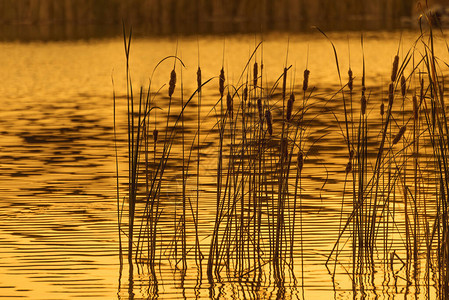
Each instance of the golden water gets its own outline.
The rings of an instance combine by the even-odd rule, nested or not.
[[[0,124],[0,298],[55,299],[77,299],[83,297],[102,299],[147,298],[154,293],[154,287],[148,285],[148,274],[146,269],[134,268],[133,282],[128,282],[127,265],[121,276],[119,271],[114,149],[112,126],[112,76],[118,98],[119,152],[122,158],[126,150],[126,100],[125,59],[122,38],[102,40],[40,43],[0,43],[0,93],[1,97]],[[291,66],[295,86],[301,86],[305,66],[311,71],[309,86],[315,88],[312,99],[314,106],[308,113],[310,117],[309,140],[305,147],[311,150],[303,172],[305,292],[306,299],[349,299],[353,297],[350,277],[343,267],[338,267],[334,282],[324,263],[338,235],[345,166],[347,159],[346,147],[333,115],[322,111],[324,105],[340,117],[343,108],[340,101],[328,101],[338,90],[338,76],[331,44],[320,34],[296,35],[270,35],[264,36],[264,43],[256,55],[259,61],[263,52],[265,85],[270,86],[282,73],[285,62]],[[167,56],[177,54],[185,64],[182,79],[186,95],[190,95],[196,87],[196,72],[199,57],[204,80],[217,76],[223,63],[229,83],[237,83],[250,54],[261,38],[248,35],[224,37],[146,38],[132,40],[131,49],[131,72],[135,90],[148,85],[148,79],[158,61]],[[199,284],[196,271],[189,272],[182,288],[178,274],[174,273],[169,261],[163,259],[159,271],[161,278],[157,293],[160,298],[170,299],[202,297],[239,298],[302,298],[302,289],[289,286],[283,295],[267,282],[227,282],[211,287],[205,278]],[[387,90],[391,64],[399,46],[400,32],[364,34],[364,49],[366,64],[368,93],[378,94]],[[353,33],[339,33],[329,35],[337,48],[342,75],[345,82],[349,62],[356,78],[355,85],[360,86],[362,63],[360,35]],[[396,283],[380,266],[372,280],[375,288],[367,294],[387,299],[397,294],[416,293],[416,288],[408,289],[400,278]],[[215,200],[204,192],[200,208],[200,232],[205,246],[213,227]],[[202,111],[204,136],[216,121],[210,106],[217,100],[218,80],[214,79],[204,90]],[[173,61],[169,59],[157,70],[152,83],[153,90],[168,84]],[[401,58],[413,44],[417,33],[403,33],[399,54]],[[186,112],[187,133],[193,134],[196,127],[196,107]],[[379,101],[368,102],[368,111],[373,116],[378,114]],[[202,183],[214,182],[214,173],[205,173]],[[448,62],[444,45],[440,45],[441,58]],[[126,178],[126,162],[121,158],[120,168]],[[350,252],[342,252],[341,261],[349,260]],[[427,297],[422,288],[416,298]],[[156,105],[166,108],[163,98]],[[178,72],[178,90],[182,78]],[[194,188],[188,187],[188,192],[194,194]],[[349,213],[352,207],[347,207],[344,212]],[[213,151],[211,146],[203,151]],[[215,164],[204,160],[203,164]],[[161,92],[166,94],[167,86]]]

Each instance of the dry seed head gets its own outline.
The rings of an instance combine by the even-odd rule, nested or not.
[[[257,86],[258,76],[258,66],[257,62],[254,63],[253,74],[253,84],[255,88]]]
[[[391,81],[394,82],[396,80],[398,68],[399,58],[397,55],[394,57],[393,68],[392,67]]]
[[[402,75],[401,78],[401,93],[403,97],[405,96],[406,92],[406,80],[404,75]]]
[[[394,95],[394,87],[393,83],[394,82],[390,83],[389,88],[389,93],[388,95],[389,99],[389,106],[391,107],[393,103]]]
[[[354,150],[351,150],[349,153],[349,160],[353,160],[352,159],[354,156]]]
[[[301,172],[303,167],[304,161],[303,154],[300,150],[298,153],[297,162],[297,167],[299,171],[300,172]]]
[[[381,103],[380,109],[380,113],[382,117],[384,114],[385,107],[384,109],[384,103]]]
[[[156,143],[158,138],[158,131],[159,130],[155,129],[153,131],[153,137],[154,143]]]
[[[352,170],[352,163],[353,162],[349,161],[348,162],[345,169],[345,173],[347,174],[351,172]]]
[[[173,94],[175,89],[176,81],[176,73],[174,69],[171,72],[170,76],[169,87],[169,97],[172,97]]]
[[[267,123],[267,129],[270,135],[270,137],[273,133],[272,123],[272,119],[270,110],[267,109],[265,112],[265,116]]]
[[[219,88],[220,96],[223,97],[224,91],[224,86],[225,80],[224,69],[222,68],[220,72],[219,81]]]
[[[351,92],[353,89],[353,73],[351,69],[349,67],[348,74],[349,78],[348,83],[348,87],[350,90]]]
[[[310,71],[306,69],[307,70],[304,70],[303,88],[303,91],[306,91],[308,88],[308,83],[309,79]]]
[[[243,100],[246,102],[248,98],[248,89],[246,85],[243,91]]]
[[[414,119],[416,120],[418,119],[419,111],[417,99],[416,95],[414,95],[413,98],[413,105]]]
[[[202,81],[201,76],[201,69],[202,68],[198,67],[197,74],[197,86],[198,92],[201,92]]]
[[[366,111],[366,107],[367,101],[365,95],[362,95],[361,100],[361,114],[364,115],[365,115]]]
[[[227,98],[227,102],[226,100],[227,106],[227,110],[230,114],[232,118],[233,112],[233,99],[228,91]]]
[[[398,133],[394,138],[392,144],[393,142],[393,145],[397,144],[405,132],[406,131],[406,127],[405,125],[401,127]]]
[[[283,138],[281,141],[281,152],[283,149],[283,154],[285,158],[288,157],[288,142],[287,138]]]
[[[286,92],[286,88],[287,74],[287,68],[284,68],[283,79],[282,95],[282,99],[285,99]]]

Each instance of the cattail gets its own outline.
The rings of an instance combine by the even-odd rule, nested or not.
[[[419,111],[417,99],[416,95],[414,95],[413,98],[413,105],[414,119],[417,120],[418,118]]]
[[[303,168],[304,161],[303,154],[300,150],[298,153],[297,162],[297,167],[299,172],[301,172]]]
[[[351,92],[353,89],[353,73],[351,69],[349,67],[348,74],[349,78],[348,83],[348,87],[350,90]]]
[[[349,161],[348,162],[345,169],[345,173],[347,174],[351,172],[352,170],[352,163],[353,162]]]
[[[257,100],[257,106],[259,114],[259,119],[262,126],[263,124],[263,114],[262,105],[262,101],[259,97]]]
[[[352,159],[354,156],[354,150],[352,149],[349,153],[349,160],[353,160]]]
[[[406,91],[406,80],[404,75],[402,75],[401,78],[401,93],[403,97],[405,97]]]
[[[153,131],[153,137],[154,143],[156,143],[158,138],[158,131],[159,130],[155,129]]]
[[[220,72],[219,81],[219,88],[220,96],[223,97],[224,93],[224,86],[225,80],[224,69],[222,68]]]
[[[169,87],[169,97],[171,98],[174,92],[176,83],[176,73],[174,68],[171,72],[170,76]]]
[[[198,67],[197,74],[197,86],[198,92],[201,92],[202,81],[201,76],[201,69],[202,68]]]
[[[381,103],[380,109],[380,113],[382,117],[384,114],[384,103]]]
[[[406,125],[402,126],[397,134],[394,138],[392,144],[393,142],[393,145],[397,144],[405,132],[406,130],[406,126],[404,126]]]
[[[365,95],[362,95],[361,100],[361,114],[364,115],[365,115],[366,111],[366,107],[367,101]]]
[[[304,70],[303,88],[304,93],[308,88],[308,84],[310,71],[306,69],[307,70]]]
[[[286,88],[287,74],[288,69],[286,68],[284,68],[283,79],[282,95],[282,99],[285,99],[286,92]]]
[[[227,106],[227,110],[229,113],[232,119],[233,113],[233,99],[228,91],[227,98],[227,102],[226,100]]]
[[[253,84],[255,88],[257,86],[258,76],[258,66],[257,62],[254,63],[253,74]]]
[[[267,123],[267,129],[270,135],[270,137],[273,133],[272,123],[272,119],[270,110],[267,109],[265,112],[265,116]]]
[[[246,102],[248,98],[248,89],[246,85],[243,91],[243,100]]]
[[[286,116],[287,120],[290,120],[292,115],[293,104],[295,100],[294,94],[292,92],[291,94],[287,104],[287,109]]]
[[[398,69],[399,57],[396,55],[394,58],[393,66],[392,71],[391,78],[391,80],[393,83],[396,79]]]
[[[281,152],[283,149],[283,154],[285,158],[288,157],[288,142],[287,138],[283,138],[281,141]]]
[[[389,88],[389,96],[388,94],[389,100],[389,106],[391,107],[393,103],[394,95],[394,87],[393,83],[390,83]]]

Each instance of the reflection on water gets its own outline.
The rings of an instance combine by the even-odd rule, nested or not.
[[[344,235],[338,249],[338,262],[324,265],[342,227],[342,198],[347,151],[336,118],[343,116],[343,107],[336,96],[338,78],[331,46],[320,34],[287,36],[266,36],[263,45],[264,85],[269,86],[281,75],[288,47],[288,62],[293,65],[291,71],[292,85],[301,86],[303,70],[306,66],[311,72],[309,85],[312,95],[308,112],[305,146],[308,152],[302,176],[303,247],[304,277],[298,263],[292,265],[293,271],[284,285],[273,284],[271,264],[264,265],[264,273],[238,281],[226,280],[209,284],[205,275],[205,261],[201,270],[197,269],[192,248],[188,254],[188,273],[174,271],[176,263],[171,252],[172,239],[156,244],[159,256],[154,278],[147,264],[135,264],[130,272],[128,264],[119,272],[114,150],[112,123],[112,74],[114,78],[117,97],[118,142],[120,161],[119,168],[125,177],[128,166],[124,158],[126,151],[126,86],[123,41],[119,39],[83,42],[37,43],[0,43],[0,64],[5,72],[0,72],[0,90],[3,108],[0,112],[0,167],[1,171],[0,250],[1,264],[0,295],[7,297],[26,297],[34,299],[51,299],[92,297],[96,299],[127,298],[160,298],[281,299],[287,298],[326,299],[347,299],[352,297],[352,275],[344,262],[350,262],[352,253],[347,245],[353,238],[348,234]],[[222,38],[141,39],[134,39],[131,50],[131,70],[136,91],[139,85],[147,85],[148,78],[159,60],[177,51],[186,66],[181,79],[188,96],[195,90],[198,50],[204,79],[218,76],[223,60],[229,84],[237,83],[248,58],[256,44],[256,37],[242,35]],[[212,107],[218,97],[217,79],[205,86],[202,99],[201,182],[198,232],[204,253],[210,243],[215,211],[214,189],[216,172],[216,117]],[[404,253],[396,253],[384,264],[364,265],[364,270],[355,281],[367,298],[379,296],[387,298],[397,294],[419,294],[422,298],[435,292],[430,280],[428,289],[407,284],[405,270],[401,262]],[[390,75],[391,62],[398,49],[399,33],[367,33],[364,38],[368,90],[373,101],[368,103],[368,113],[375,115],[379,106],[378,100]],[[347,70],[350,60],[355,79],[356,90],[360,90],[362,59],[359,35],[339,33],[331,36],[339,55],[340,68]],[[163,198],[167,209],[178,200],[183,185],[179,174],[180,144],[174,144],[173,160],[168,163]],[[185,114],[185,134],[191,140],[196,131],[197,108],[194,102]],[[161,64],[152,82],[154,91],[168,83],[172,62]],[[168,99],[160,96],[156,104],[163,109],[155,116],[162,136]],[[412,33],[403,33],[399,55],[404,55],[417,36]],[[162,214],[159,231],[173,234],[175,226]],[[186,193],[196,198],[195,179],[192,174]],[[388,248],[401,241],[401,233],[395,232],[388,240]],[[351,201],[348,195],[343,206],[345,217],[351,213]],[[173,116],[180,111],[179,94],[175,94]],[[273,118],[277,118],[281,112],[273,108]],[[300,253],[294,253],[295,261],[300,261]],[[190,224],[186,231],[194,233],[194,229]],[[127,178],[120,178],[122,186]]]

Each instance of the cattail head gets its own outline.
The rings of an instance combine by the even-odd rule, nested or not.
[[[306,91],[308,88],[308,83],[309,79],[310,71],[306,69],[307,70],[304,70],[303,88],[303,91]]]
[[[406,125],[402,126],[397,134],[394,138],[392,144],[393,142],[393,145],[397,144],[402,137],[406,130],[406,126],[404,126]]]
[[[405,96],[406,92],[406,80],[404,75],[402,75],[401,78],[401,93],[403,97]]]
[[[382,117],[384,114],[385,107],[384,109],[384,103],[381,103],[380,109],[380,113]]]
[[[232,119],[233,113],[233,99],[229,92],[228,91],[227,98],[227,102],[226,100],[227,107],[227,111],[230,115]]]
[[[351,150],[349,153],[349,160],[352,160],[354,156],[354,150]]]
[[[288,69],[286,68],[284,68],[283,79],[282,95],[282,99],[285,99],[286,92],[286,88],[287,74]]]
[[[158,138],[158,131],[159,130],[155,129],[153,131],[153,139],[154,143],[156,143]]]
[[[272,119],[270,110],[267,109],[265,112],[265,116],[267,124],[267,128],[268,132],[270,135],[270,137],[273,133],[272,123]]]
[[[170,76],[169,87],[169,97],[172,97],[173,94],[175,89],[176,81],[176,73],[174,68],[171,72]]]
[[[297,163],[297,167],[299,172],[301,173],[303,168],[304,160],[302,151],[300,151],[298,152]]]
[[[257,100],[257,106],[259,115],[259,119],[262,126],[263,125],[263,121],[264,117],[263,116],[262,101],[259,97]]]
[[[365,95],[362,95],[361,100],[361,114],[364,115],[365,115],[366,111],[366,107],[367,101]]]
[[[293,93],[292,92],[288,101],[287,106],[286,119],[289,120],[291,119],[292,113],[293,105],[295,98]]]
[[[225,78],[224,69],[222,68],[220,72],[219,81],[219,92],[221,97],[223,97],[224,93],[224,88]]]
[[[201,74],[201,69],[202,68],[198,67],[197,74],[197,88],[198,92],[201,92],[202,81]]]
[[[399,58],[397,55],[394,57],[393,68],[392,67],[391,81],[394,82],[396,80],[398,68]]]
[[[253,72],[253,84],[255,88],[257,86],[258,76],[258,66],[257,62],[254,63]]]
[[[418,118],[419,113],[419,109],[416,95],[414,95],[413,98],[413,105],[414,119],[417,120]]]
[[[350,173],[352,170],[352,164],[351,160],[349,160],[346,166],[345,171],[346,174]]]
[[[351,69],[349,67],[348,74],[349,79],[348,82],[348,87],[350,90],[351,92],[353,89],[353,73]]]
[[[287,138],[283,138],[282,140],[281,138],[281,145],[280,145],[282,153],[284,158],[287,158],[288,156],[288,142]]]
[[[246,85],[245,88],[243,90],[243,100],[246,102],[248,98],[248,89]]]
[[[391,107],[393,103],[394,95],[394,86],[393,81],[391,84],[390,82],[389,89],[389,95],[388,93],[389,101],[389,106]]]

